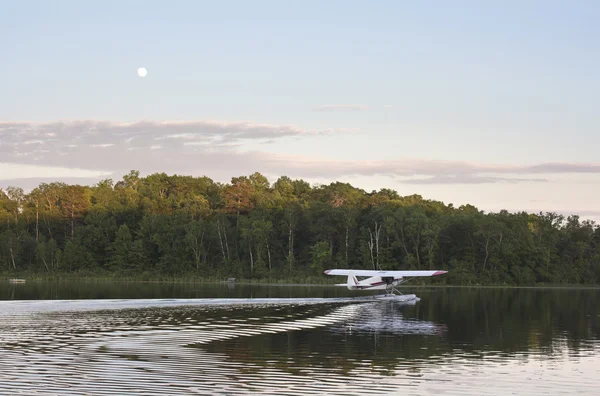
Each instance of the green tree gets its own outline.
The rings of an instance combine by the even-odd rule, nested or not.
[[[129,227],[125,224],[121,225],[116,233],[115,238],[108,249],[111,258],[109,264],[110,268],[113,270],[124,270],[130,268],[130,256],[132,249],[133,239]]]
[[[159,173],[141,177],[138,171],[132,171],[119,181],[104,180],[91,187],[56,183],[42,183],[26,195],[17,186],[0,192],[0,272],[23,272],[58,273],[83,271],[104,274],[119,271],[145,276],[187,276],[193,273],[209,277],[224,275],[262,277],[320,276],[322,270],[328,267],[403,269],[413,268],[450,269],[450,274],[435,281],[467,284],[599,283],[600,279],[600,232],[597,224],[572,215],[567,217],[554,213],[485,213],[470,204],[456,207],[415,195],[400,196],[395,190],[383,189],[369,193],[345,183],[312,186],[305,181],[282,176],[271,185],[265,176],[257,172],[231,179],[231,183],[217,183],[209,178]]]
[[[208,227],[205,221],[201,219],[197,220],[193,220],[185,226],[185,239],[187,247],[193,254],[196,270],[199,271],[201,267],[206,265],[207,250],[205,246],[205,242],[208,238],[206,236]]]
[[[330,247],[328,242],[321,241],[314,244],[311,248],[311,268],[314,273],[322,273],[326,266],[330,263],[331,259],[331,252]]]

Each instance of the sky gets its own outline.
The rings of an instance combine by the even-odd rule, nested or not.
[[[552,211],[600,221],[600,158],[600,118],[596,107],[600,100],[600,1],[350,1],[136,1],[0,0],[0,93],[0,187],[15,185],[28,189],[42,181],[59,180],[88,185],[108,177],[117,180],[134,168],[144,175],[161,172],[210,177],[221,182],[259,171],[273,182],[282,174],[314,183],[347,182],[368,192],[390,187],[402,195],[416,194],[455,205],[472,204],[485,211]],[[149,72],[143,79],[136,74],[140,66]]]

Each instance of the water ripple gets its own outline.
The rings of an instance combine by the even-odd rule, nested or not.
[[[403,316],[401,306],[383,302],[368,302],[317,304],[311,301],[203,305],[187,301],[145,302],[120,300],[114,304],[90,302],[87,310],[84,302],[58,303],[58,307],[42,303],[17,304],[22,310],[0,304],[0,394],[88,394],[92,395],[129,394],[159,395],[172,394],[251,394],[275,395],[340,394],[464,394],[479,395],[517,393],[536,394],[566,393],[576,390],[578,394],[592,393],[599,384],[596,368],[600,362],[597,343],[592,340],[583,343],[577,354],[560,346],[566,339],[557,337],[556,352],[550,357],[542,351],[514,352],[449,348],[445,341],[446,325]]]

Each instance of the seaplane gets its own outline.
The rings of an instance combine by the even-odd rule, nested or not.
[[[406,282],[416,277],[428,277],[446,274],[448,271],[440,270],[413,270],[399,271],[393,270],[389,271],[385,270],[362,270],[340,269],[330,269],[323,271],[325,275],[347,276],[347,283],[337,284],[335,286],[344,286],[351,290],[385,290],[384,294],[373,297],[375,297],[400,301],[409,301],[418,299],[415,294],[405,295],[395,287]],[[356,277],[366,278],[361,280]]]

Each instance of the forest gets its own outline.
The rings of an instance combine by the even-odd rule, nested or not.
[[[442,269],[450,271],[447,275],[429,280],[427,284],[483,285],[600,284],[600,229],[596,224],[573,215],[566,217],[556,213],[486,213],[469,204],[458,207],[416,195],[402,196],[390,189],[368,192],[341,182],[312,186],[305,181],[282,176],[272,184],[260,173],[232,178],[231,183],[220,183],[207,178],[156,173],[142,178],[138,171],[132,171],[119,181],[104,180],[93,186],[70,185],[62,183],[43,183],[28,193],[15,186],[0,191],[0,275],[26,274],[41,277],[92,276],[151,280],[170,278],[213,280],[235,277],[248,280],[301,282],[334,280],[321,274],[328,268],[419,269]]]

